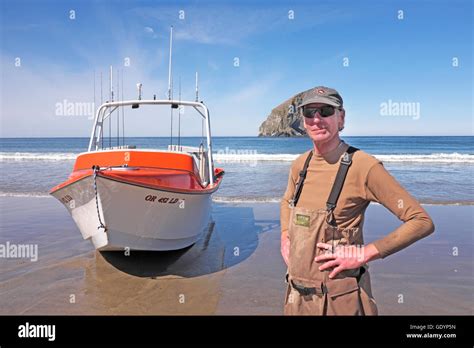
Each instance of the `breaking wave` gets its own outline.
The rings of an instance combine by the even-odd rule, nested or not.
[[[393,162],[423,163],[474,163],[474,155],[470,154],[450,153],[434,153],[432,154],[395,154],[373,155],[378,159],[386,163]],[[216,162],[229,163],[264,162],[291,162],[299,156],[298,154],[287,154],[241,153],[232,154],[226,153],[220,153],[218,152],[213,155]],[[0,161],[68,161],[75,160],[77,153],[45,153],[23,152],[0,152]]]

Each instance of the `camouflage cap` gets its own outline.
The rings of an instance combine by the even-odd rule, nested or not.
[[[318,86],[303,92],[302,96],[302,100],[298,107],[302,107],[309,104],[316,103],[321,103],[330,105],[338,107],[343,107],[343,100],[339,93],[334,89],[329,88],[324,86]]]

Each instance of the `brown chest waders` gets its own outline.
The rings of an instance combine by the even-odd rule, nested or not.
[[[340,228],[336,225],[334,211],[348,171],[352,161],[352,156],[358,149],[349,147],[341,160],[335,180],[326,205],[326,209],[312,210],[296,206],[302,191],[308,168],[313,152],[310,152],[300,173],[293,198],[290,203],[291,213],[289,228],[290,249],[288,273],[286,277],[288,284],[285,299],[284,311],[285,315],[377,315],[377,307],[371,291],[370,278],[367,264],[359,269],[345,270],[332,279],[328,278],[332,269],[321,271],[317,268],[325,262],[315,262],[314,258],[324,253],[323,249],[318,249],[316,245],[320,242],[331,244],[335,252],[338,246],[352,245],[363,246],[362,231],[357,228]]]

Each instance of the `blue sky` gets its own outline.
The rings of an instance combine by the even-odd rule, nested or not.
[[[300,91],[319,85],[335,87],[344,98],[346,110],[345,135],[473,135],[472,4],[471,0],[433,1],[109,1],[24,1],[2,0],[1,5],[1,112],[0,137],[89,136],[92,121],[86,116],[57,116],[57,104],[65,102],[93,102],[93,79],[96,72],[96,99],[100,99],[98,73],[103,72],[104,95],[109,64],[124,75],[124,94],[127,99],[136,96],[135,83],[142,82],[144,98],[165,97],[167,86],[169,26],[174,26],[174,95],[181,79],[182,99],[194,99],[194,73],[199,70],[201,97],[211,110],[213,134],[219,136],[257,136],[259,127],[274,107]],[[140,136],[165,136],[169,134],[169,110],[156,114],[147,109],[140,117],[127,115],[127,134]],[[381,104],[390,101],[397,103],[406,102],[419,104],[420,115],[381,115]],[[185,113],[183,123],[183,135],[200,135],[200,124]],[[455,56],[459,66],[452,66]],[[127,58],[131,66],[123,66]],[[20,57],[21,66],[14,65]],[[76,19],[70,19],[71,9]],[[234,67],[236,56],[240,64]]]

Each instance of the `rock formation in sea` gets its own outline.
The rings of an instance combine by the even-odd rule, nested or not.
[[[301,101],[302,93],[298,93],[273,109],[267,119],[263,122],[259,128],[259,136],[289,137],[298,136],[305,136],[306,132],[303,126],[303,117],[300,110],[297,107]]]

